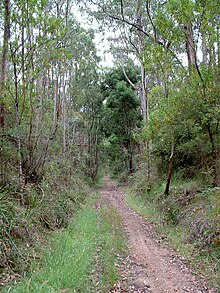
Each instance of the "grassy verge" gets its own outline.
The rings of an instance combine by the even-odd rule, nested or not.
[[[18,293],[31,292],[45,293],[60,292],[81,292],[85,293],[98,292],[107,292],[108,289],[111,288],[118,278],[117,267],[114,265],[117,259],[117,255],[123,248],[123,238],[120,227],[120,220],[115,210],[109,210],[105,209],[101,210],[99,215],[97,210],[93,207],[97,197],[93,197],[76,215],[75,220],[64,230],[52,234],[50,242],[45,251],[41,260],[32,264],[31,272],[26,277],[22,279],[20,283],[2,288],[2,292],[14,292]],[[98,268],[96,263],[98,258]],[[96,282],[95,278],[99,280]]]
[[[175,249],[178,253],[188,259],[196,271],[204,276],[209,281],[211,285],[219,289],[220,278],[219,261],[219,254],[220,250],[219,246],[213,248],[212,246],[201,248],[201,243],[196,239],[189,239],[192,232],[190,229],[190,225],[187,226],[187,221],[196,223],[199,212],[195,215],[190,214],[190,211],[195,209],[195,206],[202,203],[198,199],[194,199],[190,206],[185,207],[179,210],[179,214],[175,214],[173,208],[171,217],[170,215],[171,203],[166,210],[164,207],[161,207],[161,203],[158,199],[158,195],[154,195],[156,199],[152,199],[152,194],[148,196],[137,196],[134,190],[130,190],[126,198],[126,202],[128,206],[136,211],[143,216],[143,217],[156,224],[157,230]],[[181,215],[184,214],[184,221],[181,221]],[[163,201],[167,205],[167,199]],[[204,218],[206,211],[203,211]]]
[[[58,233],[52,237],[50,248],[44,255],[40,263],[33,269],[33,273],[27,278],[23,279],[19,285],[6,288],[3,292],[40,292],[44,293],[48,292],[60,292],[61,290],[65,290],[65,292],[88,292],[89,284],[88,276],[90,272],[92,263],[91,260],[95,252],[97,244],[98,227],[97,224],[98,218],[95,209],[87,207],[79,212],[73,224],[72,224],[64,231]]]
[[[156,207],[152,202],[146,202],[143,198],[135,196],[132,192],[129,192],[125,199],[126,204],[140,214],[145,217],[149,220],[155,223],[159,224],[162,219],[160,214],[158,214]]]
[[[43,178],[38,182],[28,182],[24,187],[22,191],[17,183],[12,181],[0,186],[0,289],[12,280],[17,280],[24,276],[30,270],[34,258],[39,256],[40,253],[38,247],[41,246],[52,232],[66,228],[81,205],[84,203],[90,192],[90,188],[85,182],[83,173],[76,169],[75,173],[70,173],[65,161],[57,163],[52,163],[45,173]]]

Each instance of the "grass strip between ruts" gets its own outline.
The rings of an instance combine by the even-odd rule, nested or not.
[[[118,269],[118,260],[117,255],[123,255],[126,246],[124,234],[123,230],[120,216],[115,208],[106,208],[108,207],[102,209],[100,215],[101,220],[100,233],[101,231],[100,240],[99,265],[99,271],[100,269],[99,278],[99,290],[104,293],[109,292],[109,290],[113,288],[115,283],[120,279]]]

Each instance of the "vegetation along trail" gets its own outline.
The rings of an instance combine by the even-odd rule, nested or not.
[[[220,293],[220,27],[220,0],[19,0],[0,0],[0,293],[46,293],[169,292],[214,292],[211,285]],[[127,185],[129,191],[127,197],[110,178]],[[103,182],[103,174],[108,174],[109,178],[105,178],[105,187],[100,187]]]
[[[109,206],[116,208],[121,216],[126,235],[128,247],[128,255],[124,260],[121,269],[122,279],[122,283],[117,285],[113,292],[152,292],[156,293],[189,292],[216,292],[212,289],[208,289],[208,287],[194,275],[192,271],[176,253],[162,241],[156,233],[153,224],[143,219],[136,213],[126,206],[124,199],[125,195],[121,189],[113,182],[107,178],[105,180],[105,184],[101,192],[102,201]]]

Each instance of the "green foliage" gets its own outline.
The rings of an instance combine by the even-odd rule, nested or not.
[[[123,76],[123,71],[116,68],[107,73],[102,86],[103,94],[106,99],[105,107],[105,111],[103,115],[102,127],[105,138],[103,145],[109,158],[111,166],[114,164],[113,168],[117,174],[125,168],[130,172],[132,172],[134,167],[133,164],[133,160],[135,152],[136,143],[135,138],[135,133],[141,125],[141,117],[139,111],[139,102],[134,91]]]
[[[140,182],[135,183],[138,190],[153,199],[153,195],[164,192],[165,181],[161,182],[156,178],[165,178],[172,147],[174,146],[173,169],[180,179],[197,178],[203,181],[206,189],[219,186],[220,174],[219,152],[220,148],[219,107],[219,14],[220,6],[218,1],[171,0],[160,4],[154,1],[148,1],[147,6],[144,1],[128,1],[121,6],[119,1],[98,1],[99,6],[93,10],[94,5],[88,5],[87,1],[80,1],[84,8],[99,20],[101,25],[106,24],[116,31],[122,32],[123,42],[113,42],[121,47],[115,49],[118,61],[123,62],[127,55],[134,56],[142,66],[142,72],[129,58],[123,68],[131,82],[129,83],[121,67],[116,67],[101,75],[98,66],[99,58],[96,53],[94,30],[81,27],[72,14],[69,1],[59,1],[33,0],[27,1],[19,0],[11,4],[10,27],[10,41],[6,64],[6,78],[4,94],[4,128],[1,126],[0,155],[1,166],[0,175],[1,195],[0,199],[1,223],[0,235],[2,239],[1,257],[3,270],[19,271],[19,258],[24,259],[25,267],[30,266],[21,244],[32,243],[38,238],[34,229],[50,230],[67,226],[76,209],[84,200],[88,191],[82,178],[86,177],[88,183],[98,177],[100,162],[111,167],[111,172],[124,178],[138,169],[137,177],[142,173]],[[182,207],[176,194],[171,187],[171,196],[156,198],[165,215],[163,221],[172,222],[174,226],[182,222]],[[207,237],[215,228],[216,223],[213,215],[217,210],[195,208],[197,214],[205,213],[205,221],[201,220],[191,229],[197,234],[196,226],[200,227],[200,248],[212,245],[217,236]],[[140,113],[140,103],[131,84],[135,85],[140,92],[146,81],[147,121],[143,128]],[[216,204],[217,191],[209,190],[207,205]],[[4,11],[2,2],[0,6],[0,24],[4,29]],[[185,65],[185,56],[197,55],[191,64]],[[192,52],[186,51],[189,44]],[[1,44],[0,52],[4,52]],[[155,188],[155,181],[159,182]]]
[[[0,206],[1,214],[0,218],[1,226],[0,232],[1,242],[1,248],[0,253],[2,282],[8,279],[8,273],[23,276],[29,270],[33,260],[38,252],[37,244],[41,246],[49,232],[66,227],[75,214],[77,209],[82,205],[89,192],[88,186],[83,181],[79,171],[71,172],[72,165],[66,161],[61,161],[53,164],[46,168],[44,179],[40,184],[27,184],[22,192],[22,194],[18,186],[10,184],[2,189],[0,200]],[[23,205],[21,205],[21,198],[23,198]]]
[[[92,292],[99,291],[104,292],[112,288],[118,277],[118,269],[115,265],[117,260],[117,256],[124,248],[124,241],[120,219],[116,211],[112,209],[108,210],[102,209],[99,220],[97,210],[93,207],[97,199],[97,195],[93,195],[82,209],[78,211],[73,222],[70,224],[66,230],[53,233],[46,249],[41,248],[43,253],[41,261],[32,264],[32,272],[27,275],[19,284],[12,286],[5,287],[2,292],[49,292],[53,291],[58,292],[62,290],[69,292]],[[96,267],[97,271],[94,271],[94,266]]]
[[[176,170],[185,169],[185,175],[190,177],[197,174],[198,171],[204,172],[207,162],[210,169],[209,160],[213,165],[212,151],[214,142],[217,153],[220,145],[218,119],[219,106],[218,108],[219,99],[216,95],[216,87],[206,88],[207,96],[204,100],[203,90],[198,86],[199,78],[193,77],[194,78],[180,86],[178,90],[173,90],[167,98],[160,98],[158,104],[154,106],[149,123],[143,130],[143,138],[148,140],[152,139],[154,143],[154,154],[157,159],[158,172],[164,172],[164,160],[169,157],[172,138],[175,145],[174,166]],[[155,89],[151,95],[161,94],[159,89]]]
[[[85,29],[78,23],[70,10],[69,2],[57,3],[50,1],[35,0],[25,1],[15,1],[11,6],[10,25],[10,47],[8,51],[6,63],[6,83],[4,99],[4,128],[0,128],[0,159],[1,163],[0,178],[0,189],[3,194],[0,198],[1,222],[1,252],[0,259],[4,282],[8,274],[23,274],[24,270],[28,270],[35,250],[35,243],[40,241],[48,231],[66,227],[78,208],[84,201],[88,193],[88,185],[84,182],[85,176],[96,177],[98,170],[98,151],[97,153],[99,118],[98,112],[102,106],[102,98],[99,90],[97,69],[99,60],[93,40],[95,35],[92,29]],[[0,24],[4,29],[4,17],[0,11]],[[90,147],[86,147],[89,141]]]
[[[97,245],[98,228],[97,221],[98,220],[96,211],[90,207],[87,207],[79,212],[74,222],[70,225],[66,231],[60,232],[51,239],[50,250],[47,250],[44,254],[42,262],[39,267],[35,267],[35,272],[26,279],[22,280],[20,284],[17,286],[7,288],[2,292],[27,292],[25,291],[34,292],[51,292],[51,290],[57,292],[60,290],[74,290],[74,292],[80,291],[89,292],[90,283],[88,276],[92,268],[92,257],[94,256]]]

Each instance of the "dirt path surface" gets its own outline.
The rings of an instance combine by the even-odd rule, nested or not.
[[[116,184],[107,178],[106,178],[104,187],[101,191],[101,202],[106,205],[116,208],[122,219],[122,222],[126,235],[128,247],[128,255],[123,259],[120,267],[121,273],[121,280],[111,292],[134,292],[141,293],[145,292],[158,293],[191,292],[196,293],[217,292],[212,289],[208,289],[202,280],[198,280],[191,270],[187,266],[183,259],[179,258],[176,254],[168,245],[164,243],[156,233],[153,224],[149,223],[132,210],[127,207],[124,201],[124,194],[120,188],[118,188]]]

